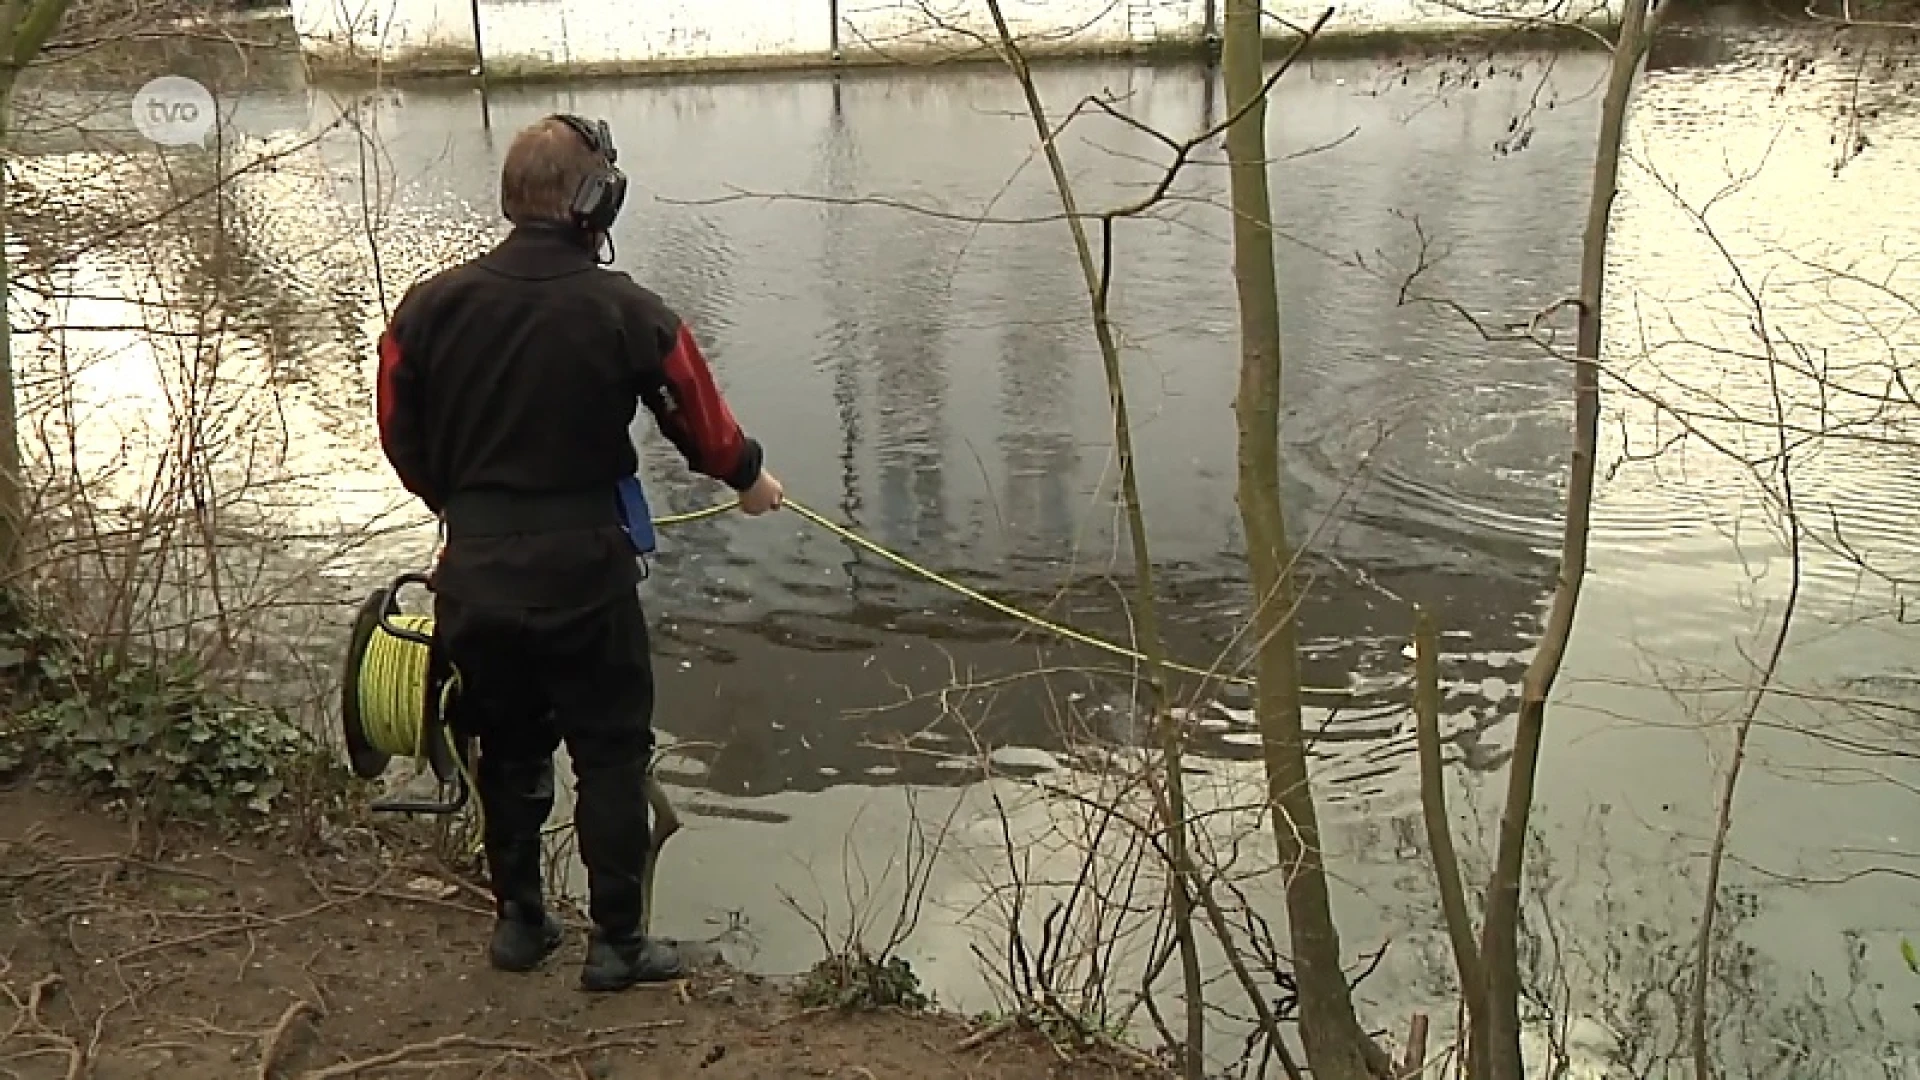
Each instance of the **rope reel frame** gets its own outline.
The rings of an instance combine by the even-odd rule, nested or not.
[[[452,747],[466,742],[458,736],[448,739],[447,722],[441,710],[442,693],[452,674],[436,654],[431,636],[392,624],[391,618],[403,614],[397,600],[398,593],[409,584],[427,585],[425,574],[409,573],[370,593],[362,603],[352,624],[342,681],[341,712],[344,737],[352,771],[363,780],[379,779],[395,755],[374,745],[367,735],[360,707],[360,685],[365,659],[377,633],[429,651],[428,676],[424,700],[420,701],[423,755],[441,785],[453,784],[464,797],[465,776]],[[413,809],[410,805],[383,806],[376,802],[375,809]],[[466,801],[459,796],[446,813]]]

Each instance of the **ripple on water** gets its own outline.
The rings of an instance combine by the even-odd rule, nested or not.
[[[705,338],[724,339],[736,323],[736,300],[741,290],[739,275],[753,272],[742,265],[730,229],[713,213],[690,210],[669,214],[636,215],[616,230],[616,242],[638,240],[635,250],[620,260],[632,266],[636,279],[663,295]]]

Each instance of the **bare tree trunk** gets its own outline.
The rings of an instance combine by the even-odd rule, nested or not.
[[[22,454],[19,441],[17,406],[9,313],[5,333],[0,333],[0,584],[0,589],[10,589],[21,566],[25,545],[26,509]],[[18,70],[10,67],[0,71],[0,150],[10,144],[13,94]],[[8,258],[4,243],[0,243],[0,298],[9,298],[11,289]],[[9,194],[5,169],[0,166],[0,237],[10,219],[6,207]]]
[[[0,589],[10,589],[24,556],[26,519],[25,481],[18,431],[18,412],[11,341],[10,314],[0,338]],[[21,72],[34,60],[63,18],[71,0],[5,0],[0,5],[0,158],[9,157],[13,97]],[[4,238],[9,219],[4,168],[0,166],[0,239]],[[10,284],[4,243],[0,243],[0,301],[9,296]]]
[[[997,0],[988,0],[988,7],[1009,66],[1019,82],[1073,236],[1090,301],[1091,316],[1107,382],[1123,501],[1135,567],[1136,612],[1155,722],[1163,743],[1164,797],[1162,805],[1168,831],[1167,848],[1173,874],[1171,893],[1172,920],[1181,962],[1186,1029],[1182,1058],[1185,1080],[1203,1080],[1205,1073],[1205,1000],[1194,925],[1193,890],[1198,877],[1191,854],[1182,768],[1183,732],[1169,709],[1164,650],[1159,626],[1154,574],[1143,511],[1140,503],[1122,365],[1108,310],[1110,257],[1097,261],[1032,73],[1014,39]],[[1103,256],[1111,256],[1111,220],[1102,223]]]
[[[1254,593],[1258,688],[1256,698],[1276,839],[1281,858],[1300,1007],[1301,1031],[1309,1067],[1316,1080],[1353,1080],[1391,1073],[1391,1062],[1363,1031],[1354,1012],[1324,870],[1316,810],[1309,781],[1302,723],[1290,550],[1280,493],[1279,416],[1282,365],[1279,309],[1267,168],[1260,6],[1256,0],[1226,0],[1222,54],[1228,115],[1239,117],[1227,130],[1235,270],[1240,318],[1242,365],[1237,399],[1239,472],[1238,499],[1244,524]]]
[[[1627,112],[1636,75],[1649,41],[1648,0],[1626,0],[1603,104],[1583,246],[1578,301],[1578,327],[1574,377],[1575,399],[1574,447],[1569,476],[1560,571],[1547,622],[1537,651],[1524,676],[1509,785],[1501,821],[1494,869],[1487,887],[1481,954],[1486,977],[1486,1080],[1523,1080],[1524,1070],[1520,1044],[1518,938],[1521,884],[1547,701],[1570,639],[1585,571],[1599,419],[1599,365],[1607,241]]]
[[[1438,666],[1439,634],[1433,619],[1426,611],[1416,608],[1415,646],[1416,658],[1415,711],[1423,811],[1441,904],[1454,955],[1468,1019],[1468,1077],[1485,1076],[1486,1025],[1487,1015],[1485,982],[1448,814],[1438,723],[1441,699]]]

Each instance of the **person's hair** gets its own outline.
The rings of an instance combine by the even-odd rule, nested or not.
[[[526,127],[516,135],[506,155],[501,174],[500,197],[502,214],[516,225],[537,222],[571,223],[571,204],[582,182],[602,164],[578,133],[558,119],[549,117]]]

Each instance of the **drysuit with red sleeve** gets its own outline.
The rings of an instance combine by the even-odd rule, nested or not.
[[[481,752],[476,787],[485,816],[485,847],[499,915],[492,954],[497,967],[530,968],[559,944],[559,930],[541,898],[540,830],[553,806],[553,753],[564,740],[577,778],[576,825],[596,932],[582,980],[604,990],[674,975],[679,963],[669,944],[639,938],[648,827],[643,785],[651,753],[654,683],[635,552],[617,514],[616,484],[638,471],[632,425],[643,403],[690,468],[744,492],[761,473],[762,447],[737,424],[688,326],[654,293],[596,262],[589,241],[571,228],[520,225],[490,252],[418,283],[405,294],[379,341],[377,412],[382,448],[403,485],[443,520],[447,542],[434,576],[436,644],[461,677],[457,724],[478,737]]]

